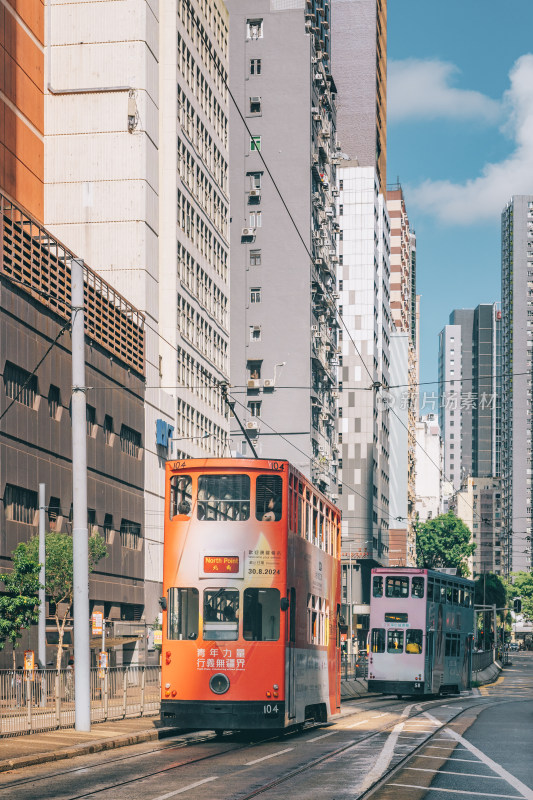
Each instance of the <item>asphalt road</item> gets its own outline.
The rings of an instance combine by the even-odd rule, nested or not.
[[[533,798],[533,654],[518,654],[497,684],[459,697],[419,703],[391,698],[371,698],[344,704],[342,718],[333,724],[258,742],[230,734],[218,740],[209,732],[82,757],[0,776],[0,800],[82,800],[172,800],[249,800],[255,796],[269,800],[352,800],[363,795],[398,800],[451,800],[455,798]]]

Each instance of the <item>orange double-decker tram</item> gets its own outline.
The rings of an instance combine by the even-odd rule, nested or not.
[[[166,462],[166,485],[163,596],[162,690],[161,717],[187,729],[241,730],[278,729],[299,725],[309,719],[326,722],[340,712],[340,511],[287,461],[232,459],[193,459]]]

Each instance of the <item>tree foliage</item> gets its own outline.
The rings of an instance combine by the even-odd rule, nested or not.
[[[467,526],[451,511],[439,516],[417,526],[417,566],[425,568],[457,568],[459,574],[467,577],[470,573],[467,560],[475,551],[476,545],[471,542],[471,533]]]
[[[491,573],[487,573],[478,577],[475,582],[475,605],[496,605],[497,608],[502,609],[507,606],[507,588],[505,582],[498,575]]]
[[[508,603],[512,608],[513,599],[519,597],[522,599],[522,607],[521,614],[528,620],[533,620],[533,574],[525,572],[516,572],[511,574],[512,579],[512,583],[509,583],[507,588],[508,594]]]
[[[13,645],[13,668],[15,668],[15,649],[23,631],[38,621],[39,605],[38,592],[40,587],[39,580],[39,563],[29,554],[27,544],[21,542],[13,552],[13,571],[5,574],[0,574],[0,580],[3,584],[3,593],[0,597],[0,651],[8,641]]]
[[[74,596],[73,571],[73,539],[71,535],[62,533],[47,533],[45,539],[46,558],[45,587],[46,596],[51,602],[51,607],[58,632],[58,645],[56,663],[56,668],[60,670],[63,640],[66,621],[71,614]],[[107,549],[104,539],[99,535],[91,535],[88,540],[89,548],[89,574],[93,570],[96,563],[102,558],[107,556]],[[34,536],[27,544],[28,552],[33,561],[38,564],[39,544],[38,536]]]

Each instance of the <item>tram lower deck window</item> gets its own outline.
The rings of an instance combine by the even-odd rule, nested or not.
[[[243,591],[243,635],[245,640],[254,641],[278,641],[280,632],[280,593],[278,589],[264,589],[250,588]]]
[[[407,598],[409,594],[409,578],[405,576],[386,577],[386,598]]]
[[[233,521],[250,519],[250,478],[246,475],[201,475],[198,480],[198,519],[209,521]]]
[[[191,639],[197,639],[199,626],[199,591],[195,588],[185,588],[171,587],[168,591],[167,635],[168,639],[178,640]]]
[[[238,639],[239,613],[239,593],[237,589],[222,588],[220,589],[206,589],[204,593],[203,616],[203,640],[208,641],[233,641]]]
[[[385,653],[385,629],[379,628],[373,628],[371,634],[371,653]]]
[[[398,653],[403,652],[404,630],[387,630],[387,653]]]
[[[408,629],[406,632],[406,653],[415,654],[420,654],[422,651],[423,634],[421,629]]]

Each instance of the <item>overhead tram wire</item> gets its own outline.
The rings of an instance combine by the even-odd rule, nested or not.
[[[254,138],[252,133],[240,108],[229,86],[223,69],[219,65],[218,60],[212,50],[212,45],[200,26],[198,18],[189,0],[185,0],[192,22],[194,23],[215,67],[219,73],[230,98],[251,140]],[[260,150],[255,150],[272,182],[272,184],[281,201],[298,236],[308,256],[310,263],[313,264],[313,257],[280,190],[264,157]],[[339,313],[332,294],[326,286],[324,291],[333,302],[333,307],[335,311],[335,317],[339,320],[346,331],[354,348],[358,355],[372,383],[374,383],[374,379],[355,342],[350,331],[342,317]]]

